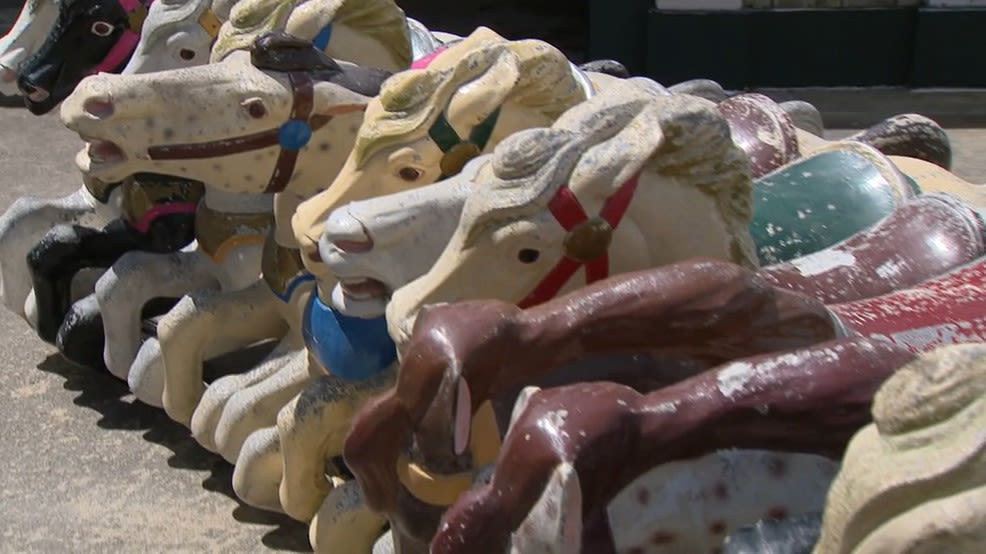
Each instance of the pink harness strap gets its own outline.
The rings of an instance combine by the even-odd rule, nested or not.
[[[102,72],[111,72],[122,64],[134,51],[139,41],[139,28],[135,30],[129,27],[123,31],[120,37],[103,59],[103,60],[90,70],[87,75],[93,75]],[[126,13],[131,14],[138,10],[146,8],[137,0],[116,0]],[[148,9],[154,0],[149,0],[145,7]]]
[[[137,222],[130,222],[131,227],[142,233],[147,233],[151,224],[158,218],[167,215],[186,213],[196,213],[198,203],[167,203],[154,206],[146,211]]]
[[[423,69],[427,67],[434,59],[448,48],[443,46],[437,49],[433,52],[421,58],[412,62],[410,69]]]

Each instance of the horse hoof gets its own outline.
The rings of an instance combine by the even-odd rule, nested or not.
[[[130,368],[127,379],[129,387],[139,401],[154,407],[163,408],[164,368],[159,342],[156,337],[149,337],[143,344],[137,354],[135,359]]]
[[[69,311],[57,333],[54,342],[63,356],[70,361],[79,365],[95,369],[107,369],[103,360],[104,339],[102,319],[95,296],[90,295],[75,303]]]
[[[247,504],[261,509],[283,513],[279,498],[279,488],[282,475],[279,437],[275,427],[267,427],[259,430],[250,435],[244,444],[239,457],[236,461],[232,481],[234,490],[238,497]]]

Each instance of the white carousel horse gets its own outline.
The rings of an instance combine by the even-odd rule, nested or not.
[[[122,74],[141,74],[201,65],[208,62],[212,46],[219,32],[223,19],[217,16],[212,6],[212,0],[156,0],[149,9],[138,44]]]
[[[17,18],[9,30],[0,40],[0,93],[11,96],[20,94],[16,84],[17,72],[20,65],[40,48],[49,32],[54,25],[59,12],[57,0],[26,0]]]
[[[95,291],[103,316],[106,340],[104,360],[111,373],[129,380],[132,389],[142,401],[160,407],[164,375],[159,342],[154,336],[141,345],[140,307],[149,299],[163,296],[178,297],[197,289],[239,290],[253,283],[260,272],[261,248],[266,231],[271,226],[272,194],[244,194],[232,187],[214,187],[207,182],[204,206],[197,213],[197,235],[200,247],[187,252],[162,255],[135,251],[125,256],[100,279]],[[353,61],[363,64],[380,58],[377,52],[388,52],[388,46],[375,40],[386,36],[407,44],[401,33],[405,25],[400,11],[389,1],[372,3],[335,1],[316,14],[324,28],[346,27],[347,31],[334,41],[329,41],[327,49],[345,52]],[[189,49],[205,43],[209,35],[204,32],[203,16],[210,13],[204,6],[188,3],[163,14],[164,31],[153,32],[145,38],[167,42],[167,49],[159,49],[143,64],[188,65],[205,63],[205,56],[196,56],[194,62],[174,51],[180,44]],[[233,13],[250,14],[264,5],[248,0],[236,6]],[[354,50],[346,50],[346,38],[360,37],[366,57]],[[206,355],[243,346],[235,341],[228,344],[216,343]],[[176,25],[190,25],[201,27],[192,39]],[[395,45],[393,56],[399,58],[406,49]],[[252,26],[251,32],[263,32],[263,26]],[[231,243],[235,243],[233,255],[226,255]],[[291,17],[298,21],[306,19],[292,12]],[[277,332],[278,327],[266,326],[267,332]],[[211,248],[201,248],[203,242],[212,242]]]

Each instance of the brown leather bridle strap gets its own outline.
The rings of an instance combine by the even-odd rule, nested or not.
[[[287,186],[294,171],[299,151],[310,139],[311,131],[308,121],[314,106],[314,89],[311,77],[307,73],[293,72],[288,74],[293,92],[293,104],[289,120],[279,130],[279,141],[281,148],[275,167],[264,193],[275,193],[282,192]],[[285,132],[292,132],[292,121],[294,126],[307,133],[302,140],[289,144],[285,137]],[[296,139],[302,137],[290,137]]]
[[[207,142],[153,146],[148,149],[148,155],[151,160],[173,160],[206,159],[242,153],[280,145],[281,149],[273,171],[264,193],[281,192],[286,188],[294,171],[299,151],[309,140],[312,132],[323,127],[331,120],[331,116],[311,116],[314,105],[314,84],[309,74],[302,72],[292,72],[287,75],[292,88],[293,102],[289,120],[279,127],[244,136]]]

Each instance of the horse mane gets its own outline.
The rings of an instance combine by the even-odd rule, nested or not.
[[[755,269],[756,259],[748,228],[752,213],[751,182],[746,155],[730,140],[728,124],[709,102],[686,95],[656,96],[644,90],[628,88],[623,90],[610,89],[571,109],[558,119],[551,129],[529,130],[513,135],[499,144],[492,159],[496,179],[475,192],[466,202],[461,219],[465,234],[464,247],[469,248],[490,226],[499,226],[545,210],[554,194],[565,184],[576,190],[600,188],[607,191],[642,170],[679,179],[714,196],[734,242],[731,246],[733,262]],[[561,158],[569,159],[574,155],[574,162],[562,162]]]
[[[230,11],[229,19],[223,24],[212,51],[211,62],[220,61],[233,51],[248,48],[254,39],[266,32],[285,29],[296,10],[302,7],[312,7],[320,20],[319,29],[332,22],[349,25],[374,38],[391,50],[396,59],[410,63],[410,43],[404,13],[392,0],[240,0]],[[309,40],[313,39],[314,35],[301,37]]]
[[[665,137],[664,144],[647,166],[660,175],[682,179],[715,198],[718,209],[731,238],[730,250],[731,262],[755,270],[759,264],[752,238],[749,234],[749,226],[753,213],[752,179],[750,173],[748,155],[733,142],[728,123],[711,101],[687,95],[661,97],[657,102],[665,106],[659,110],[661,121],[660,126]]]
[[[549,44],[538,40],[508,41],[488,28],[479,27],[467,37],[440,53],[427,67],[399,72],[385,82],[377,99],[371,102],[353,149],[357,167],[362,167],[373,154],[391,145],[410,141],[418,135],[424,135],[464,86],[480,78],[499,64],[513,64],[519,76],[515,82],[501,84],[508,89],[505,101],[514,101],[539,110],[553,120],[570,107],[583,100],[583,94],[571,72],[571,67],[564,54]]]
[[[212,0],[157,0],[149,9],[148,14],[143,26],[140,40],[145,44],[153,44],[163,35],[169,34],[174,30],[169,27],[173,24],[189,20],[198,16],[210,6]]]

